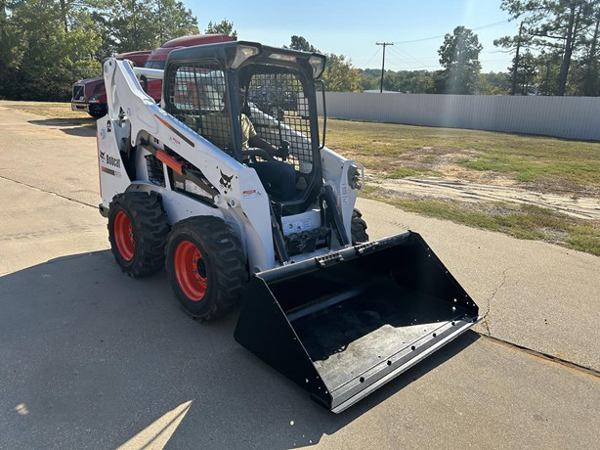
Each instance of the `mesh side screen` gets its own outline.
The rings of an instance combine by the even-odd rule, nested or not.
[[[226,83],[223,71],[217,63],[212,64],[191,64],[181,66],[171,73],[171,77],[169,85],[169,98],[172,109],[171,114],[221,149],[229,151],[232,145],[230,118],[226,100]]]
[[[281,140],[290,142],[288,162],[293,164],[297,171],[307,174],[313,171],[313,152],[311,142],[311,130],[309,118],[309,104],[302,85],[296,74],[292,72],[258,73],[253,75],[250,80],[247,97],[250,108],[252,122],[259,137],[277,147],[281,147]]]

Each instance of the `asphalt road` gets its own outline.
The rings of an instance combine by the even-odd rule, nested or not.
[[[305,393],[234,342],[235,315],[213,324],[201,324],[184,315],[173,298],[164,273],[141,280],[128,278],[119,271],[108,248],[105,220],[97,213],[97,167],[93,131],[5,109],[0,101],[0,292],[0,448],[194,448],[293,448],[319,445],[326,448],[596,448],[600,417],[600,333],[600,258],[542,243],[525,241],[402,212],[379,202],[359,202],[373,238],[396,234],[407,228],[418,230],[489,317],[476,331],[468,333],[341,415],[333,415],[312,402]],[[554,361],[542,357],[541,353],[555,357]]]

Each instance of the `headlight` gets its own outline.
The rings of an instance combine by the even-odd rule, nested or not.
[[[99,99],[97,95],[95,95],[91,97],[88,102],[91,103],[100,103]]]
[[[313,69],[313,77],[314,79],[318,79],[323,73],[325,66],[325,60],[326,62],[325,56],[319,55],[314,55],[309,58],[309,62]]]
[[[291,62],[295,62],[296,61],[296,57],[292,55],[289,55],[274,53],[269,56],[269,57],[273,59]]]
[[[255,56],[259,53],[259,49],[256,47],[244,45],[237,46],[235,57],[231,65],[231,69],[236,69],[245,61],[249,58]]]

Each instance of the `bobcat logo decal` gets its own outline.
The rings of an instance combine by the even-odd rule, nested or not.
[[[221,175],[220,183],[223,188],[226,189],[231,189],[231,181],[233,177],[233,175],[229,176],[225,175],[222,171],[220,171]]]

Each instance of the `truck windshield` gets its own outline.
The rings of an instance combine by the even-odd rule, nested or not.
[[[166,62],[167,61],[147,61],[145,65],[146,68],[157,69],[164,70]]]

